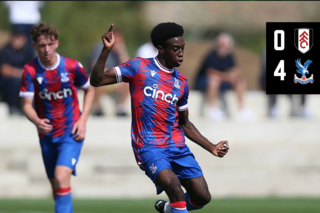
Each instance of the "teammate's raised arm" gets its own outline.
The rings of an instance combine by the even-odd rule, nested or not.
[[[113,25],[112,23],[108,31],[104,34],[103,33],[102,40],[104,46],[95,65],[92,70],[90,80],[90,84],[95,87],[97,87],[105,85],[117,83],[116,76],[112,68],[106,71],[104,71],[106,62],[110,52],[112,49],[115,42],[115,40],[113,32]]]

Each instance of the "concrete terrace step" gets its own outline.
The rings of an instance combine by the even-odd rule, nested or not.
[[[192,113],[200,108],[201,94],[192,92],[190,96],[190,119],[204,136],[215,143],[221,140],[228,140],[230,144],[230,150],[227,156],[221,160],[187,139],[187,144],[191,149],[202,168],[213,197],[248,196],[320,196],[320,159],[318,153],[320,149],[320,134],[318,130],[320,123],[320,116],[317,108],[319,101],[317,96],[309,96],[308,105],[314,116],[312,120],[291,119],[287,116],[289,107],[287,97],[279,96],[279,106],[282,113],[278,120],[269,120],[264,116],[265,102],[265,94],[256,92],[248,93],[247,102],[250,109],[256,113],[257,119],[253,122],[243,122],[234,118],[221,122],[214,122],[206,115],[200,118],[197,113]],[[150,197],[155,196],[154,184],[149,180],[136,164],[131,146],[130,132],[131,118],[118,118],[112,115],[105,117],[90,117],[87,124],[87,136],[77,168],[78,176],[71,181],[75,197],[98,197],[102,198],[131,197]],[[35,197],[52,196],[44,170],[36,129],[25,117],[10,117],[1,113],[4,107],[0,105],[0,197],[9,197],[28,196]],[[232,111],[236,116],[236,98],[233,93],[228,93],[227,97]]]
[[[267,110],[267,96],[264,92],[260,91],[247,91],[245,98],[246,107],[252,111],[256,115],[257,119],[265,119]],[[200,92],[191,90],[189,97],[189,112],[190,116],[194,116],[198,117],[200,113],[203,103],[203,96]],[[318,109],[320,102],[320,97],[317,95],[307,95],[307,106],[311,113],[313,119],[320,119],[320,112]],[[280,119],[287,119],[290,112],[290,105],[289,98],[285,95],[278,95],[278,105],[280,113]],[[115,117],[116,107],[116,103],[114,99],[107,94],[102,97],[102,105],[108,117]],[[231,115],[231,119],[235,119],[238,109],[237,97],[233,91],[226,92],[226,99]],[[5,103],[0,102],[0,120],[9,120],[13,119],[8,115],[8,109]],[[83,105],[83,91],[79,89],[78,93],[80,106],[81,108]],[[126,106],[125,106],[128,113],[130,113],[131,106],[130,103],[130,98],[128,98]],[[209,114],[208,112],[209,110],[207,105],[205,102],[204,109],[204,115],[206,118]],[[298,101],[298,95],[293,95],[296,102]]]

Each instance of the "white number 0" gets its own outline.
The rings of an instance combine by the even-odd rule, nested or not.
[[[285,47],[284,42],[284,31],[282,30],[275,30],[274,33],[274,48],[276,51],[280,51],[284,50]],[[278,46],[278,34],[280,34],[280,36],[281,46]]]
[[[281,81],[284,81],[284,76],[285,78],[286,74],[284,71],[284,60],[280,60],[280,61],[275,71],[274,72],[274,76],[278,76],[277,77],[279,76]]]

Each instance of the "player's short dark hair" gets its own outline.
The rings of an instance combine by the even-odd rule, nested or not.
[[[58,31],[53,25],[47,23],[41,22],[33,27],[31,31],[31,37],[34,42],[36,42],[38,38],[42,35],[47,36],[47,35],[52,36],[54,36],[56,40],[58,37],[59,32]]]
[[[152,43],[156,48],[158,44],[159,45],[163,46],[165,41],[171,38],[183,36],[184,32],[184,30],[182,26],[173,22],[167,22],[165,23],[161,23],[154,27],[150,34]]]

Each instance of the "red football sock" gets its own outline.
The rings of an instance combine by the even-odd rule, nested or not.
[[[71,187],[66,187],[68,188],[57,188],[56,191],[56,196],[65,196],[70,194],[71,192]]]

